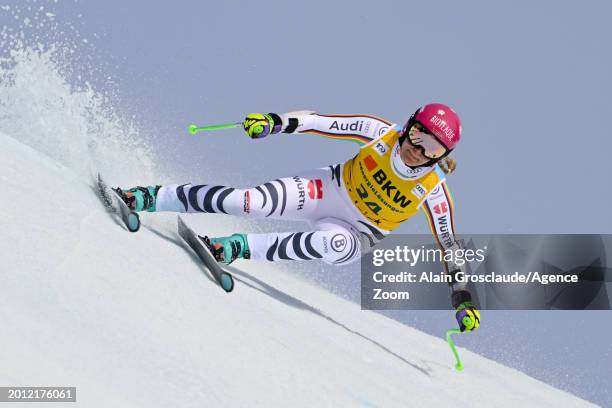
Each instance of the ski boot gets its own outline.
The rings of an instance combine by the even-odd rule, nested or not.
[[[129,189],[124,190],[118,187],[113,189],[115,191],[119,194],[128,207],[134,211],[142,211],[155,212],[155,207],[157,194],[161,186],[151,186],[143,187],[139,186]]]
[[[228,265],[237,259],[241,258],[244,259],[250,259],[251,254],[248,246],[247,235],[238,233],[228,237],[211,238],[198,236],[205,244],[209,249],[217,261]]]

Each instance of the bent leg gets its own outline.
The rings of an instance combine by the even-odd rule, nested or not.
[[[317,223],[312,231],[289,233],[248,234],[247,237],[252,259],[273,261],[278,260],[311,260],[318,259],[330,264],[343,265],[356,261],[361,255],[361,244],[352,228],[346,224],[338,220],[325,219]]]

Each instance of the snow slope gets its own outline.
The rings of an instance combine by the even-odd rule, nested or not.
[[[460,349],[467,369],[461,373],[453,371],[453,359],[445,342],[334,296],[266,263],[240,263],[235,291],[228,295],[215,285],[175,232],[175,214],[144,214],[142,231],[131,235],[104,209],[96,196],[92,181],[11,137],[0,133],[0,181],[2,222],[0,290],[0,340],[0,385],[49,385],[78,387],[76,407],[202,407],[268,407],[272,406],[321,407],[584,407],[592,404],[470,352]],[[224,220],[214,215],[186,215],[186,220],[197,230],[214,232]]]

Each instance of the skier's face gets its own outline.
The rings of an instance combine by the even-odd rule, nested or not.
[[[404,162],[407,166],[413,167],[417,166],[422,165],[430,161],[430,159],[424,156],[423,152],[421,147],[414,146],[406,140],[401,144],[401,157]]]

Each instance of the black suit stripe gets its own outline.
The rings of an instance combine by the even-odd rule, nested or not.
[[[309,257],[304,254],[300,245],[301,236],[303,235],[303,232],[296,233],[293,237],[292,243],[294,252],[297,257],[303,260],[310,260],[313,259]]]
[[[216,212],[213,207],[212,204],[212,200],[215,193],[221,189],[226,188],[223,186],[212,186],[205,194],[203,200],[204,211],[208,213],[212,213]]]
[[[264,191],[261,186],[257,186],[256,189],[257,190],[262,194],[263,198],[263,203],[261,207],[263,209],[265,206],[267,202],[267,196],[265,192]]]
[[[227,188],[227,189],[220,193],[218,198],[217,201],[217,206],[219,211],[224,213],[227,214],[223,206],[224,202],[228,195],[232,193],[235,189],[233,188]]]
[[[200,212],[204,212],[204,211],[200,206],[197,200],[197,195],[199,190],[207,186],[205,185],[197,185],[199,186],[194,186],[189,189],[188,195],[188,199],[189,203],[193,209]]]
[[[282,199],[280,215],[282,215],[284,212],[286,206],[287,198],[287,194],[286,187],[283,181],[279,179],[275,180],[281,185],[282,193]]]
[[[280,243],[278,247],[278,257],[279,259],[288,260],[294,260],[288,256],[287,253],[287,248],[289,241],[296,234],[291,234],[283,239]]]
[[[270,212],[269,212],[267,216],[270,216],[276,209],[278,205],[278,192],[275,186],[269,182],[264,184],[270,195],[270,198],[272,202],[272,208]]]
[[[329,167],[332,174],[331,175],[332,180],[335,180],[339,188],[340,187],[341,187],[340,173],[340,169],[341,165],[339,164],[335,166],[330,165]]]
[[[276,250],[278,243],[278,237],[277,237],[274,243],[268,250],[266,255],[266,259],[269,261],[273,261],[274,259],[274,253]]]
[[[358,231],[369,240],[369,243],[370,247],[374,247],[375,245],[375,243],[371,235],[368,234],[362,231]]]
[[[305,245],[306,249],[310,256],[311,256],[318,259],[322,258],[322,255],[317,252],[312,245],[311,240],[314,233],[313,231],[306,236],[305,243]]]
[[[382,240],[385,236],[382,232],[375,228],[364,222],[359,220],[358,222],[368,228],[372,233],[377,240]]]
[[[184,187],[189,184],[185,184],[181,185],[176,188],[176,192],[177,196],[183,205],[185,209],[186,213],[188,210],[188,203],[187,198],[184,191]]]

